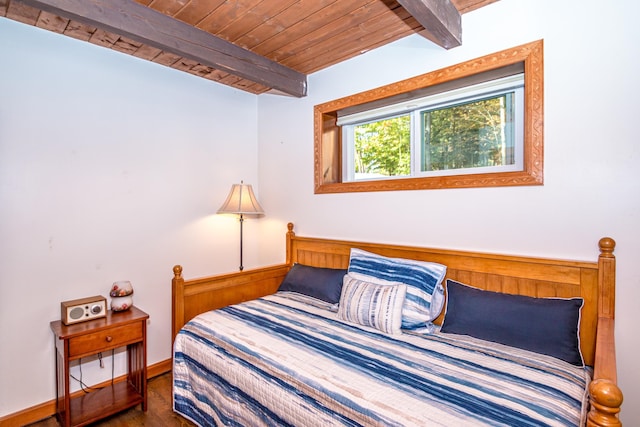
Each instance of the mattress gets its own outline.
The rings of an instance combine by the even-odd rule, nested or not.
[[[587,405],[587,387],[590,377],[588,370],[551,357],[464,336],[440,333],[388,335],[373,329],[347,323],[337,319],[334,307],[314,299],[287,292],[279,292],[273,295],[201,314],[186,324],[176,337],[174,348],[174,410],[199,425],[266,426],[538,426],[574,426],[583,424]]]

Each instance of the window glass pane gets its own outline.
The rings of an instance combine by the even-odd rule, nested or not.
[[[422,136],[422,151],[421,168],[422,172],[512,165],[515,164],[514,116],[514,96],[513,91],[494,97],[421,112]]]
[[[355,180],[394,176],[409,176],[411,172],[411,115],[405,115],[362,124],[354,125],[354,162]]]

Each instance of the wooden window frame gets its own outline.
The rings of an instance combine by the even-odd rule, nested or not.
[[[543,166],[544,144],[543,126],[544,122],[543,111],[544,74],[543,69],[543,39],[512,48],[395,83],[314,106],[314,194],[382,191],[512,186],[522,186],[543,185]],[[449,82],[511,65],[520,62],[524,63],[524,159],[522,171],[426,177],[414,177],[351,182],[342,182],[342,129],[336,123],[338,111],[361,104],[372,102],[414,91],[434,85]]]

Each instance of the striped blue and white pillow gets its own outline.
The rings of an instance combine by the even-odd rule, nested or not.
[[[339,319],[374,328],[389,334],[401,334],[402,314],[402,308],[405,298],[407,286],[401,283],[393,284],[377,284],[355,279],[348,274],[344,276],[341,297],[337,314]]]
[[[442,283],[446,273],[446,266],[436,263],[398,258],[389,258],[352,247],[350,257],[348,273],[355,278],[380,284],[403,283],[407,285],[407,291],[402,313],[402,329],[417,329],[425,327],[439,315],[444,305],[444,289]]]

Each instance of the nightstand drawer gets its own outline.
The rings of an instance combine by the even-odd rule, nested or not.
[[[69,339],[69,357],[73,357],[85,354],[94,354],[101,351],[122,346],[128,343],[142,340],[143,336],[143,326],[141,322],[137,322],[126,325],[119,326]]]

